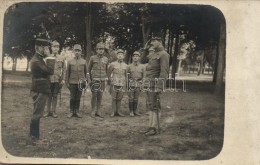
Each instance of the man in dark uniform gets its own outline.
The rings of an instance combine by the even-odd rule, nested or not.
[[[160,117],[161,114],[160,109],[161,111],[160,104],[160,95],[166,85],[166,81],[168,77],[169,71],[169,58],[170,58],[169,54],[165,51],[161,41],[161,38],[155,37],[150,40],[151,41],[150,45],[155,49],[155,53],[150,55],[148,64],[146,68],[145,79],[149,81],[150,83],[150,88],[149,86],[150,91],[147,91],[147,95],[148,105],[150,111],[149,120],[149,127],[146,133],[145,134],[149,136],[150,135],[156,135],[159,130],[156,129],[156,125],[158,124]]]
[[[96,55],[92,56],[91,57],[88,64],[88,69],[90,76],[91,81],[91,85],[90,85],[92,93],[91,104],[92,111],[90,116],[94,118],[95,116],[103,118],[100,111],[102,99],[102,96],[105,89],[105,80],[109,77],[107,76],[108,68],[108,58],[104,56],[105,46],[105,44],[103,43],[98,43],[96,46]]]
[[[51,91],[50,90],[50,81],[49,76],[53,74],[54,68],[54,62],[53,60],[53,65],[47,66],[43,59],[44,58],[50,55],[50,42],[46,40],[42,39],[37,39],[35,43],[35,50],[36,52],[30,62],[32,76],[32,80],[31,95],[33,99],[33,115],[31,119],[30,128],[30,135],[33,141],[39,140],[39,138],[40,132],[39,134],[40,118],[42,117],[46,102]]]
[[[70,118],[73,116],[80,118],[83,117],[79,114],[80,100],[82,95],[82,91],[85,87],[86,82],[87,78],[87,68],[86,59],[85,61],[82,57],[81,59],[82,50],[81,46],[79,44],[75,44],[73,48],[73,52],[75,56],[74,58],[69,61],[68,60],[67,67],[66,80],[66,84],[68,88],[70,91],[70,114],[66,117]]]

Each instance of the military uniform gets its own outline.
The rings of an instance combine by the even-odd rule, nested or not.
[[[50,81],[49,76],[53,74],[53,72],[54,68],[51,66],[55,66],[53,65],[47,66],[43,59],[44,57],[45,56],[39,53],[37,51],[30,62],[30,66],[32,75],[32,79],[31,94],[33,101],[33,113],[30,124],[30,136],[34,139],[39,139],[40,132],[39,131],[40,123],[40,119],[43,115],[44,110],[46,102],[50,93],[51,93],[50,86]],[[46,40],[41,39],[37,39],[36,41],[36,45],[41,46],[49,46],[49,42]]]
[[[66,80],[66,84],[69,84],[70,96],[70,116],[67,117],[72,117],[73,114],[74,115],[78,117],[82,117],[79,114],[80,101],[82,93],[82,89],[85,87],[83,85],[81,89],[79,84],[80,82],[84,83],[87,79],[87,71],[86,60],[85,60],[80,57],[74,57],[74,58],[69,61],[68,60],[67,67]]]
[[[111,84],[110,91],[112,98],[112,112],[111,117],[115,116],[116,115],[120,116],[124,116],[120,111],[121,105],[121,101],[124,95],[126,88],[126,74],[127,64],[126,64],[122,61],[114,61],[116,62],[112,62],[109,66],[109,75],[112,75],[112,77],[108,77],[111,79]],[[122,51],[118,51],[119,54]]]
[[[134,116],[135,115],[139,116],[140,115],[137,111],[138,103],[138,99],[141,92],[141,90],[140,88],[142,84],[142,80],[144,76],[144,72],[145,72],[143,65],[142,65],[138,62],[133,62],[132,64],[128,65],[127,69],[128,83],[128,90],[129,104],[130,116]],[[139,57],[140,57],[140,52],[139,55],[138,53]]]
[[[148,105],[150,112],[149,126],[148,133],[148,135],[151,130],[152,134],[156,133],[156,129],[157,117],[157,112],[159,116],[160,119],[160,95],[166,84],[166,81],[168,77],[169,71],[169,54],[165,51],[163,47],[157,47],[159,48],[155,48],[155,53],[149,56],[149,61],[147,66],[146,67],[145,80],[150,82],[150,88],[149,86],[150,91],[147,91],[147,97]],[[155,80],[158,79],[158,81]]]
[[[95,56],[91,56],[90,61],[89,59],[88,70],[90,75],[91,83],[90,88],[91,86],[92,96],[91,103],[92,109],[91,116],[94,117],[96,115],[100,117],[104,117],[100,115],[100,110],[102,98],[103,93],[105,89],[105,81],[108,77],[107,75],[108,65],[108,58],[102,55],[93,55]]]
[[[64,57],[60,55],[56,55],[52,54],[51,56],[55,58],[55,61],[54,74],[50,76],[51,86],[51,93],[47,102],[47,114],[45,115],[46,117],[49,116],[57,117],[56,113],[57,97],[57,96],[60,91],[62,87],[61,81],[64,80],[65,82],[65,69],[66,71],[65,61]]]

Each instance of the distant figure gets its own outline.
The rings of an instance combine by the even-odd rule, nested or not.
[[[65,82],[65,71],[66,67],[65,66],[65,61],[63,56],[59,55],[60,45],[57,41],[53,41],[51,47],[52,52],[51,56],[55,58],[55,61],[54,74],[50,76],[51,86],[51,93],[49,96],[47,103],[47,115],[46,113],[45,117],[51,116],[55,118],[57,118],[56,110],[58,93],[59,93],[62,87],[62,86]]]
[[[133,61],[127,68],[127,76],[129,83],[128,91],[129,103],[130,116],[140,116],[140,115],[137,109],[138,105],[138,101],[141,90],[140,88],[142,84],[141,82],[142,82],[144,75],[144,69],[143,65],[141,65],[139,61],[140,57],[140,53],[137,51],[136,50],[133,54]]]
[[[105,90],[105,80],[109,77],[107,76],[108,70],[108,58],[104,56],[105,46],[105,44],[103,43],[98,43],[96,46],[96,55],[90,57],[90,59],[88,65],[88,69],[90,76],[91,83],[90,85],[92,93],[91,104],[92,111],[90,116],[94,118],[95,116],[103,118],[103,116],[100,111],[103,93]]]
[[[79,44],[75,44],[73,48],[73,52],[75,56],[74,58],[69,61],[68,60],[67,67],[66,78],[65,82],[67,86],[70,91],[70,114],[66,117],[70,118],[74,116],[80,118],[82,117],[79,112],[80,102],[81,97],[82,93],[82,89],[86,88],[85,87],[85,82],[87,79],[87,70],[86,59],[85,61],[82,57],[81,59],[82,50],[81,46]],[[81,81],[81,85],[80,83]]]
[[[120,111],[121,105],[121,101],[124,95],[126,88],[126,73],[127,65],[123,60],[125,56],[125,52],[123,50],[119,49],[116,54],[117,54],[117,61],[113,62],[109,65],[109,71],[108,76],[109,74],[109,79],[111,82],[110,88],[110,92],[112,97],[112,112],[111,117],[114,117],[115,115],[123,117],[124,116]]]
[[[159,121],[161,114],[160,99],[160,95],[166,85],[166,81],[168,77],[169,71],[169,58],[170,58],[169,54],[165,51],[163,46],[162,43],[161,38],[155,37],[151,39],[151,41],[150,45],[155,49],[155,53],[149,55],[149,61],[147,67],[146,65],[145,79],[149,81],[150,87],[149,86],[150,91],[147,91],[147,95],[148,105],[150,111],[149,120],[149,127],[145,134],[146,135],[154,135],[158,133],[159,129]],[[158,129],[155,128],[158,123]]]
[[[39,139],[40,133],[39,129],[40,125],[40,118],[42,117],[46,102],[50,93],[51,93],[49,76],[53,74],[54,70],[54,65],[55,61],[54,59],[46,62],[46,63],[44,62],[43,58],[50,56],[50,42],[44,39],[36,39],[35,46],[35,50],[36,52],[30,62],[32,77],[32,81],[31,94],[33,101],[33,114],[31,119],[30,128],[30,136],[33,141],[33,142],[37,142]],[[50,65],[45,64],[47,63]]]

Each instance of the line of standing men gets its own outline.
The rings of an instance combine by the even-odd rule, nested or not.
[[[147,106],[150,111],[149,120],[149,125],[148,130],[144,133],[147,135],[153,135],[158,133],[156,126],[160,118],[160,95],[163,89],[164,81],[168,78],[169,68],[169,54],[164,51],[160,38],[151,38],[150,50],[156,51],[148,56],[147,57],[149,61],[145,69],[139,62],[140,52],[133,52],[133,63],[128,65],[123,62],[126,53],[120,49],[116,52],[117,60],[109,64],[108,58],[104,56],[105,46],[102,42],[96,45],[96,55],[92,56],[91,57],[88,63],[81,57],[82,49],[79,44],[74,45],[73,50],[75,57],[67,62],[67,68],[65,65],[65,59],[58,55],[59,48],[59,44],[56,40],[50,44],[49,41],[42,39],[37,39],[35,48],[36,52],[30,63],[31,63],[32,79],[32,86],[31,91],[34,104],[34,108],[33,115],[31,119],[30,130],[30,135],[32,139],[37,140],[39,139],[39,127],[40,119],[43,115],[44,108],[47,101],[47,113],[45,116],[57,117],[56,111],[57,101],[57,96],[64,82],[70,91],[70,113],[67,117],[82,117],[79,112],[80,100],[82,95],[82,91],[88,84],[91,89],[92,94],[91,103],[91,117],[104,117],[101,113],[101,105],[103,93],[105,89],[107,79],[110,86],[109,90],[112,97],[112,110],[111,117],[116,116],[124,116],[120,111],[121,101],[125,92],[128,90],[130,116],[139,115],[137,108],[138,104],[138,100],[144,78],[150,82],[149,89],[147,92]],[[52,56],[55,60],[49,63],[49,66],[43,59],[48,56]],[[161,80],[158,84],[154,81],[157,77]],[[50,54],[49,49],[50,45],[52,48],[52,55]]]

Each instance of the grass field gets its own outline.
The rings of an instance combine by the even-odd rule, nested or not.
[[[64,86],[62,90],[62,103],[57,109],[58,118],[42,118],[40,127],[41,137],[46,143],[43,145],[38,145],[34,146],[28,143],[29,124],[32,113],[32,100],[29,94],[31,81],[30,74],[5,72],[3,77],[2,92],[1,122],[2,130],[2,140],[4,148],[12,155],[22,157],[64,158],[77,158],[108,159],[173,160],[203,160],[213,158],[221,151],[224,135],[224,97],[212,95],[212,85],[206,81],[201,81],[191,80],[187,82],[187,92],[166,92],[161,95],[162,114],[161,123],[161,134],[149,137],[144,136],[141,132],[146,129],[148,122],[145,105],[145,93],[141,93],[139,109],[143,116],[137,117],[129,117],[127,97],[125,96],[123,101],[122,110],[126,117],[110,117],[111,109],[111,97],[108,92],[104,92],[102,111],[106,117],[103,121],[96,119],[90,118],[90,103],[91,93],[86,93],[84,97],[84,107],[81,106],[80,112],[84,117],[80,119],[76,118],[69,119],[65,116],[69,113],[69,91]]]

